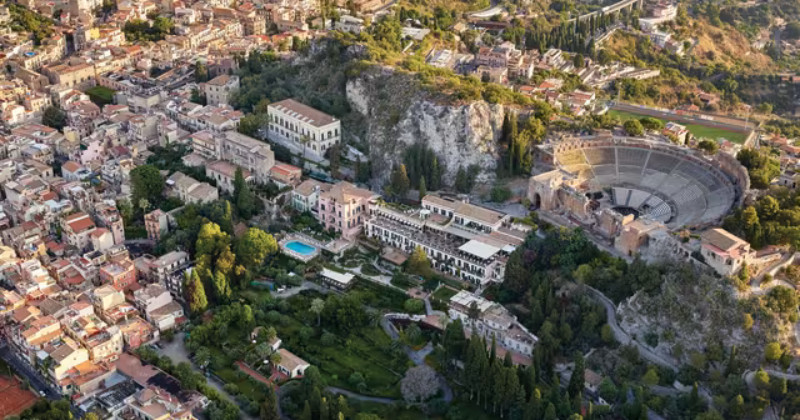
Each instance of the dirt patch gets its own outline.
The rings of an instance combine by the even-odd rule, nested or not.
[[[0,418],[4,418],[17,415],[34,404],[38,398],[34,393],[24,388],[19,380],[14,377],[6,377],[0,376]]]

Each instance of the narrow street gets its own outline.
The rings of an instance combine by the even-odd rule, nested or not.
[[[154,349],[161,355],[166,355],[176,364],[183,362],[189,363],[196,372],[203,373],[192,361],[189,357],[189,353],[185,346],[184,342],[185,334],[181,332],[175,335],[174,339],[170,342],[162,341],[159,345],[162,347]],[[213,377],[206,377],[207,383],[221,394],[238,406],[235,397],[224,390],[224,384]],[[240,409],[240,414],[241,418],[249,420],[255,420],[255,417],[251,416]]]

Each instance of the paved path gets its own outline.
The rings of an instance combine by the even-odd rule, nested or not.
[[[432,342],[428,342],[425,347],[419,350],[414,350],[403,344],[404,351],[409,358],[417,366],[425,364],[425,359],[434,349]],[[438,372],[435,372],[440,383],[440,388],[443,393],[443,397],[444,401],[449,402],[453,400],[453,393],[452,389],[447,382],[446,378]],[[395,341],[399,340],[399,335],[393,324],[386,318],[382,316],[380,323],[385,332]]]
[[[391,404],[398,401],[398,400],[390,398],[368,396],[356,393],[345,389],[330,386],[325,389],[334,394],[341,394],[354,399],[361,401],[371,402],[383,404]]]
[[[277,298],[288,298],[300,293],[305,290],[315,290],[321,293],[325,294],[329,292],[329,290],[316,283],[308,281],[303,281],[302,286],[294,287],[290,288],[282,292],[272,292],[272,295]]]

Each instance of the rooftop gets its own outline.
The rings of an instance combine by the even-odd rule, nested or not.
[[[293,99],[287,99],[269,105],[269,108],[273,108],[293,116],[304,122],[308,123],[317,127],[323,127],[338,121],[337,119],[323,112],[301,103]]]

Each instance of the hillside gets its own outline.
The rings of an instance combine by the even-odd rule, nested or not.
[[[399,162],[408,146],[419,143],[427,146],[435,152],[443,168],[443,181],[448,185],[453,184],[459,166],[477,165],[481,171],[477,176],[477,182],[489,182],[494,179],[497,160],[500,154],[498,143],[506,110],[510,107],[524,111],[524,102],[508,89],[439,70],[434,70],[418,63],[413,63],[420,71],[416,72],[374,64],[364,46],[354,45],[347,47],[335,40],[313,47],[293,60],[287,61],[271,57],[249,60],[241,69],[242,83],[241,94],[235,99],[235,106],[246,111],[264,112],[267,103],[289,98],[294,98],[341,119],[345,142],[367,154],[372,162],[372,177],[377,186],[386,180],[394,164]]]

